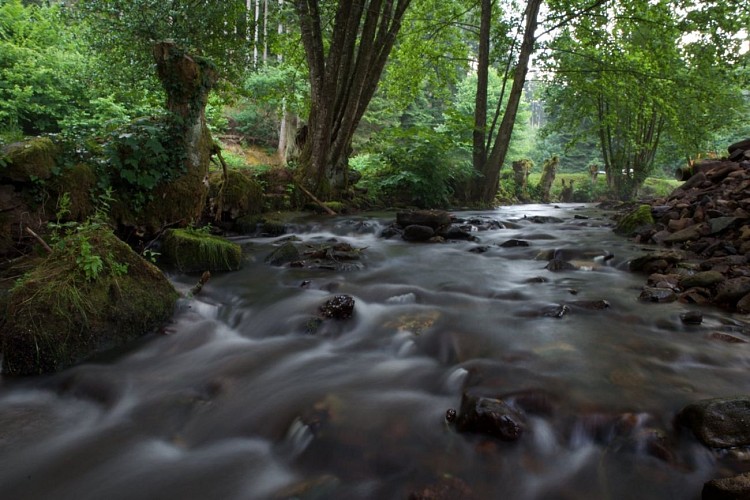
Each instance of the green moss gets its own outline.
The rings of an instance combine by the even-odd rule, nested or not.
[[[263,190],[259,182],[253,177],[251,172],[232,169],[227,172],[228,180],[223,192],[222,213],[228,213],[231,219],[261,213],[263,206]],[[217,199],[221,188],[224,183],[222,172],[214,172],[209,177],[209,196],[212,200],[214,206],[218,203]]]
[[[638,228],[642,226],[653,224],[654,222],[651,212],[651,208],[650,205],[643,204],[638,207],[621,218],[614,230],[616,234],[625,235],[630,235]]]
[[[83,220],[94,213],[94,205],[92,201],[92,193],[96,187],[97,177],[93,167],[87,164],[80,163],[62,171],[59,177],[55,180],[53,188],[60,196],[68,192],[70,203],[69,208],[68,218],[72,220]],[[54,206],[49,213],[55,213]]]
[[[165,258],[182,272],[223,271],[236,270],[240,268],[242,260],[241,247],[237,244],[216,236],[211,235],[200,231],[188,229],[174,229],[167,232],[163,241],[162,252]]]
[[[337,201],[328,201],[324,203],[324,205],[334,211],[339,213],[343,211],[345,207],[344,203]]]
[[[27,182],[39,179],[45,180],[51,177],[56,164],[56,158],[60,153],[60,149],[48,137],[38,137],[27,141],[10,144],[4,147],[0,153],[8,164],[0,167],[0,177],[4,177],[16,182]]]
[[[112,234],[111,230],[98,227],[91,227],[64,238],[51,255],[25,275],[12,290],[8,302],[8,319],[2,332],[3,373],[15,375],[34,374],[56,371],[76,363],[102,350],[123,344],[148,332],[170,317],[178,295],[170,283],[157,268],[140,257]],[[81,241],[87,241],[103,265],[96,277],[87,276],[81,264]]]

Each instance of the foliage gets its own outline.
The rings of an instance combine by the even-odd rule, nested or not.
[[[471,171],[471,166],[468,162],[464,153],[463,158],[457,152],[462,152],[462,145],[453,141],[451,136],[423,128],[393,129],[383,134],[378,145],[373,145],[380,153],[365,155],[352,160],[352,166],[362,174],[363,178],[360,184],[368,188],[373,196],[391,204],[406,204],[426,208],[448,206],[456,188],[464,182]]]
[[[658,150],[667,139],[682,158],[690,158],[707,149],[712,135],[735,122],[739,90],[731,72],[727,70],[741,53],[738,39],[732,35],[740,29],[735,15],[748,16],[747,10],[734,1],[735,11],[713,1],[698,3],[677,0],[641,1],[600,5],[587,15],[576,17],[553,42],[551,56],[546,58],[548,74],[556,75],[548,97],[548,108],[555,111],[555,130],[578,130],[575,139],[596,136],[612,191],[622,198],[629,198],[654,170]],[[707,15],[713,20],[704,25]]]

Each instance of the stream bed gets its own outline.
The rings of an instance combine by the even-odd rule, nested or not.
[[[688,403],[707,398],[750,393],[750,344],[721,342],[713,331],[749,340],[746,317],[704,307],[702,325],[685,325],[679,317],[694,306],[644,303],[637,300],[646,276],[627,272],[627,263],[646,249],[612,233],[610,215],[588,204],[512,206],[486,212],[454,212],[466,221],[499,221],[504,228],[474,233],[479,240],[421,244],[377,236],[395,214],[299,218],[284,237],[235,238],[245,249],[244,268],[236,273],[215,274],[197,297],[181,300],[171,325],[127,347],[52,376],[0,379],[0,497],[10,499],[361,499],[422,498],[593,499],[698,499],[704,482],[750,469],[744,452],[718,454],[704,447],[686,430],[674,425],[675,414]],[[464,391],[501,398],[524,414],[524,434],[514,443],[456,430],[446,419],[446,410],[459,409]],[[335,240],[362,250],[360,259],[335,268],[271,266],[265,258],[293,233],[297,245],[322,246]],[[320,305],[341,293],[355,299],[354,315],[347,320],[317,320]],[[187,292],[199,277],[174,273],[169,276],[180,292]],[[550,271],[545,267],[552,256],[575,264],[576,270]],[[511,239],[526,243],[500,246]]]

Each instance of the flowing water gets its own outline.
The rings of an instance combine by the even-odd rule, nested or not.
[[[745,338],[744,318],[705,308],[703,325],[682,325],[679,315],[691,307],[683,304],[644,304],[636,300],[646,277],[626,272],[627,262],[644,249],[612,233],[608,216],[592,207],[531,205],[456,215],[495,219],[508,227],[476,234],[481,242],[455,241],[442,244],[416,244],[376,236],[394,215],[300,219],[293,230],[301,243],[318,244],[334,239],[363,249],[362,260],[336,270],[269,266],[264,259],[284,238],[242,238],[247,257],[242,271],[215,275],[196,298],[180,302],[173,324],[127,348],[51,376],[0,380],[0,496],[9,499],[116,499],[407,498],[409,494],[442,489],[448,499],[470,491],[474,498],[543,499],[699,498],[704,481],[744,469],[742,456],[714,454],[672,423],[677,410],[698,399],[750,392],[750,344],[731,344],[709,338],[714,330]],[[445,419],[447,408],[458,408],[465,390],[502,398],[525,413],[525,433],[514,443],[475,434],[458,434]],[[354,316],[347,321],[328,320],[309,333],[318,306],[339,293],[356,300]],[[544,267],[552,255],[575,263],[579,270],[552,272]],[[186,292],[198,277],[171,274],[177,288]],[[509,239],[526,240],[529,247],[499,247]],[[563,222],[533,222],[539,215],[559,217]],[[590,306],[605,299],[610,308]],[[486,253],[471,252],[482,244]]]

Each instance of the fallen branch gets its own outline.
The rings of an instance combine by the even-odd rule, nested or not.
[[[202,289],[204,285],[208,282],[211,277],[211,273],[209,271],[205,271],[201,276],[201,277],[194,287],[190,291],[190,296],[194,296],[198,294]]]
[[[326,205],[316,197],[308,190],[298,183],[297,186],[298,188],[309,197],[318,205],[329,215],[338,215],[336,212]]]
[[[48,254],[52,254],[54,252],[51,248],[38,234],[33,231],[30,227],[26,226],[24,230],[28,233],[38,241],[43,247],[47,252]]]

